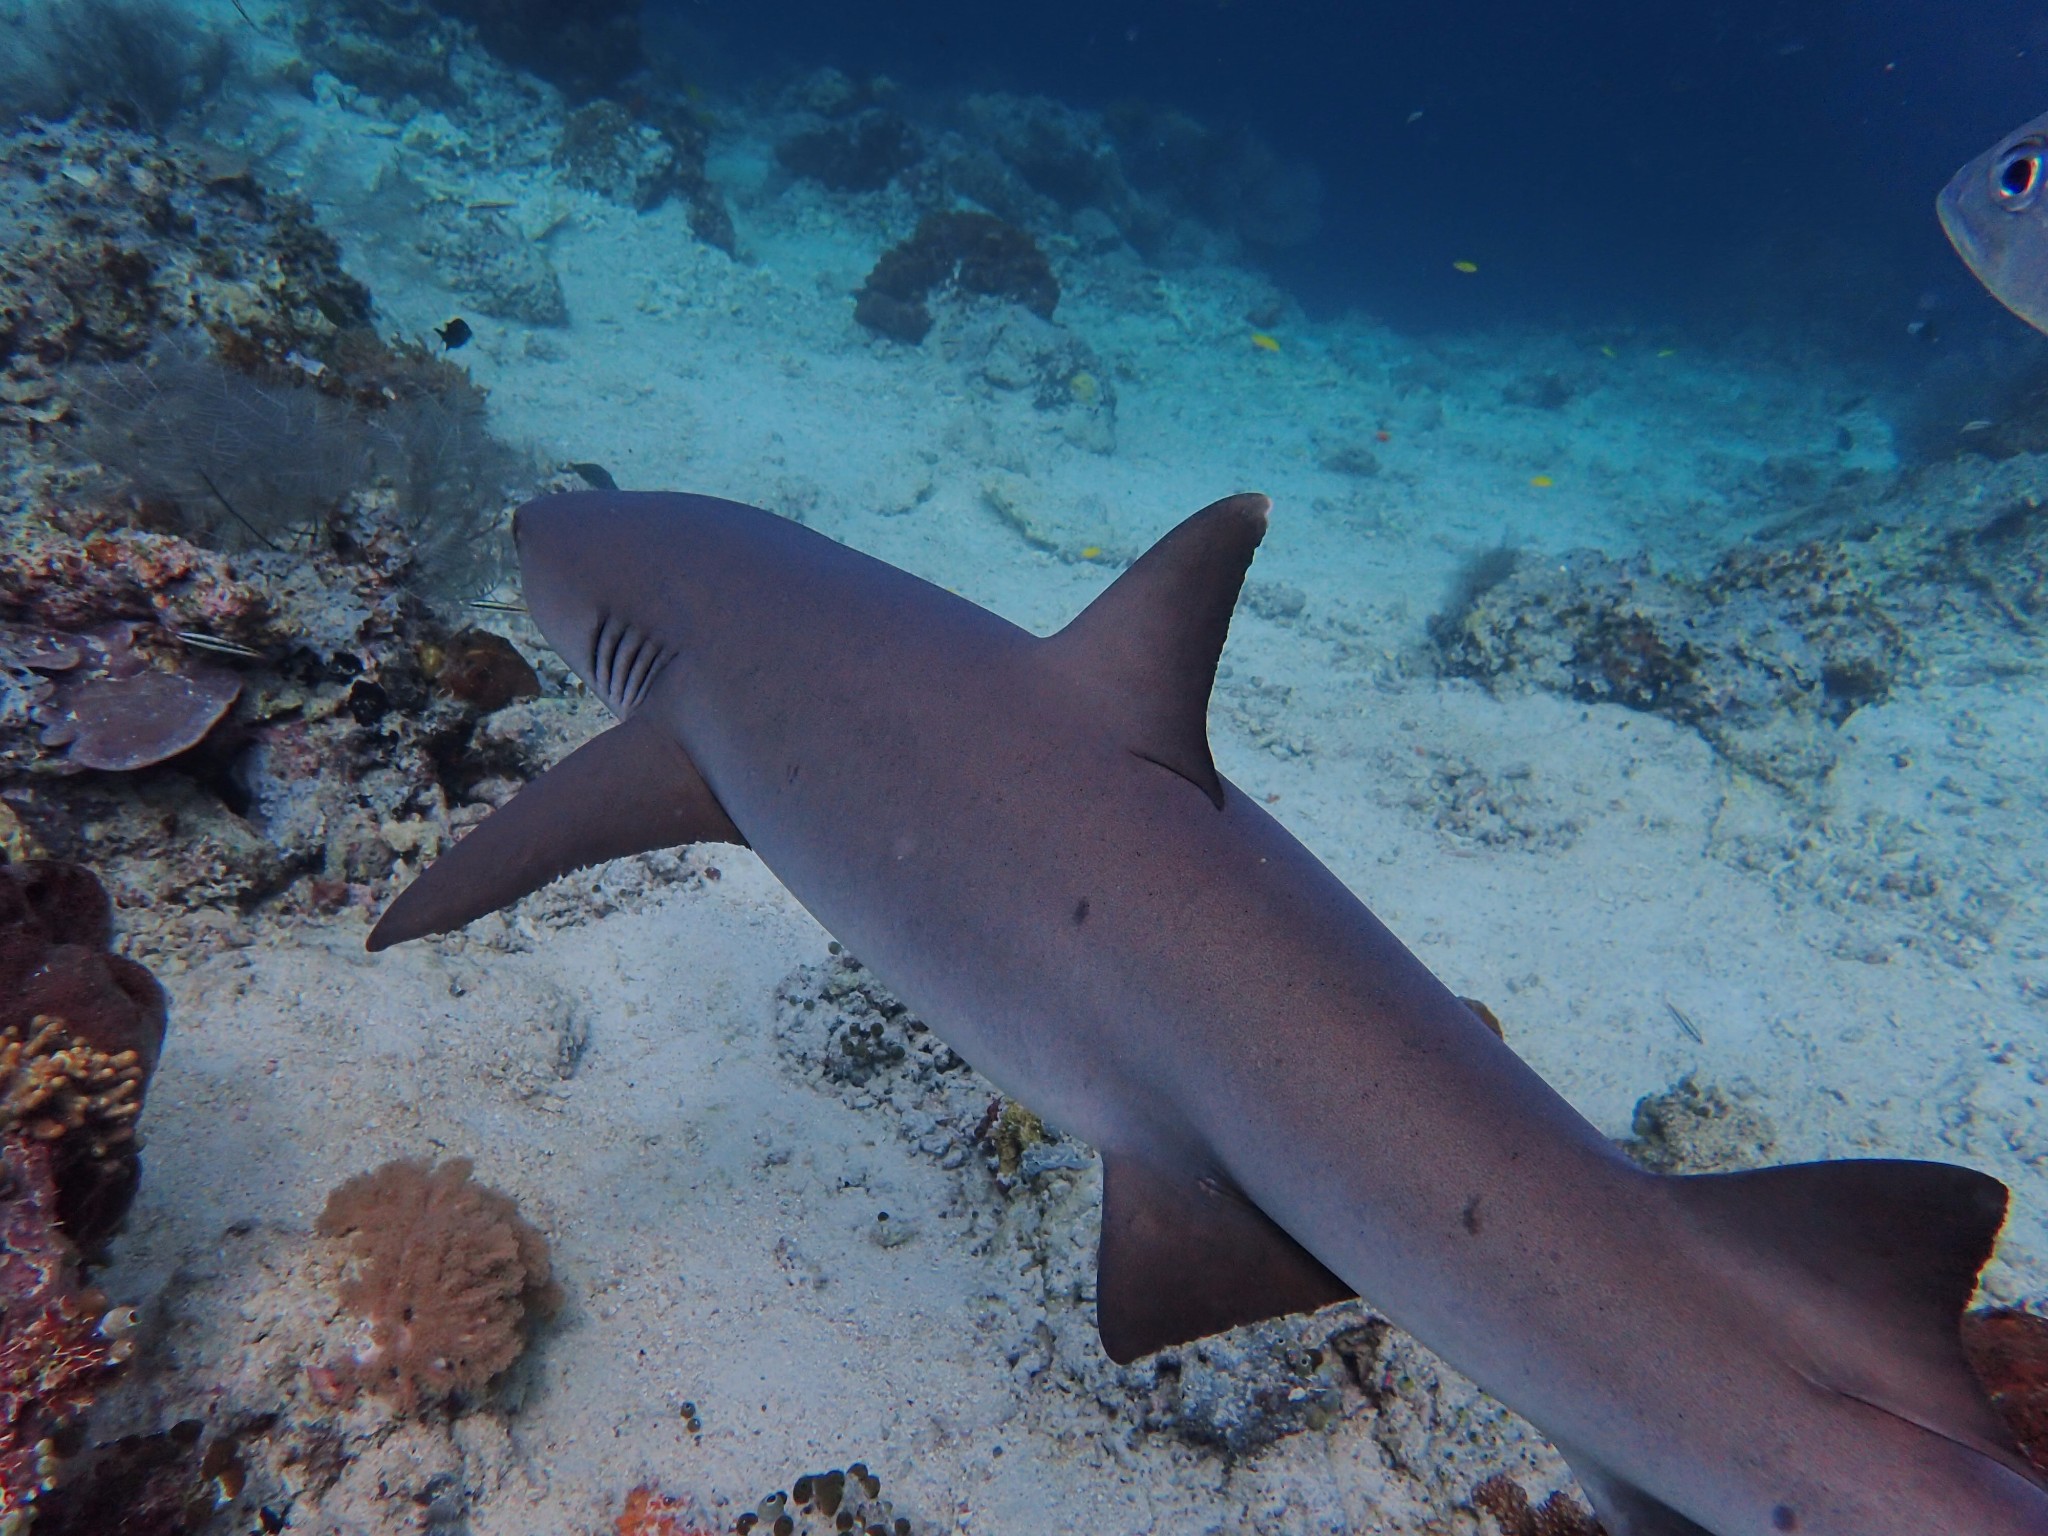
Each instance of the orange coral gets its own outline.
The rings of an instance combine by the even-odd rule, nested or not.
[[[349,1238],[357,1265],[339,1290],[342,1306],[365,1321],[367,1337],[346,1373],[358,1385],[392,1400],[401,1414],[478,1391],[515,1361],[525,1347],[527,1324],[557,1308],[561,1293],[551,1278],[547,1242],[518,1214],[512,1197],[472,1181],[469,1159],[453,1159],[437,1167],[413,1160],[397,1160],[346,1182],[331,1194],[316,1229],[322,1236]]]
[[[2038,1467],[2048,1472],[2048,1316],[2016,1308],[1987,1308],[1965,1314],[1961,1336],[1967,1356],[1994,1405],[2007,1422],[2021,1451]]]
[[[39,1013],[24,1030],[19,1024],[0,1025],[0,1129],[18,1130],[37,1141],[52,1141],[76,1132],[92,1159],[104,1161],[123,1153],[134,1138],[134,1122],[141,1109],[145,1075],[140,1055],[134,1048],[110,1053],[77,1038],[65,1020]]]
[[[643,1484],[634,1488],[628,1495],[624,1507],[615,1522],[615,1536],[712,1536],[709,1531],[690,1517],[688,1501],[658,1492],[652,1485]]]

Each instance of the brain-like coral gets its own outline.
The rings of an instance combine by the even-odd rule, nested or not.
[[[470,1161],[458,1158],[436,1165],[401,1159],[345,1182],[331,1194],[316,1229],[322,1236],[347,1238],[353,1251],[355,1270],[340,1288],[341,1305],[363,1321],[362,1337],[346,1374],[359,1386],[390,1399],[401,1414],[476,1394],[523,1353],[531,1323],[552,1313],[560,1303],[544,1236],[520,1216],[511,1197],[472,1181]]]

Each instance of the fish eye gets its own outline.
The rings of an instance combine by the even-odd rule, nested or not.
[[[2042,177],[2042,153],[2038,146],[2029,146],[2008,156],[1999,167],[1995,179],[1996,196],[2002,205],[2012,208],[2031,202],[2040,185]]]

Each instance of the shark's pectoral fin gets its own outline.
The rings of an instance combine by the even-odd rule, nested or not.
[[[1985,1455],[2038,1482],[2041,1476],[2022,1457],[1967,1362],[1960,1339],[1960,1321],[2004,1221],[2009,1191],[1996,1178],[1954,1165],[1903,1160],[1845,1160],[1682,1178],[1674,1186],[1679,1202],[1694,1218],[1748,1247],[1759,1263],[1750,1267],[1802,1356],[1787,1363],[1818,1385]]]
[[[1713,1532],[1666,1505],[1575,1448],[1560,1444],[1558,1448],[1590,1501],[1606,1536],[1714,1536]]]
[[[746,843],[683,748],[642,718],[630,720],[593,738],[535,779],[448,850],[392,903],[366,940],[372,953],[423,935],[451,931],[576,869],[640,852],[699,842]]]
[[[1093,694],[1124,733],[1129,750],[1194,783],[1221,809],[1225,800],[1207,738],[1207,712],[1218,662],[1247,569],[1266,530],[1270,499],[1245,493],[1212,504],[1171,530],[1045,645],[1053,663]]]
[[[1163,1174],[1129,1158],[1112,1154],[1105,1158],[1105,1187],[1098,1270],[1098,1325],[1106,1353],[1117,1363],[1234,1327],[1351,1298],[1355,1293],[1241,1195],[1206,1181]]]

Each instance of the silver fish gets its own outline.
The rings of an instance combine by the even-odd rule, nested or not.
[[[2048,198],[2044,198],[2044,183],[2048,183],[2048,113],[2011,132],[1958,171],[1937,197],[1937,211],[1948,238],[1971,272],[1995,298],[2037,330],[2048,332]]]

